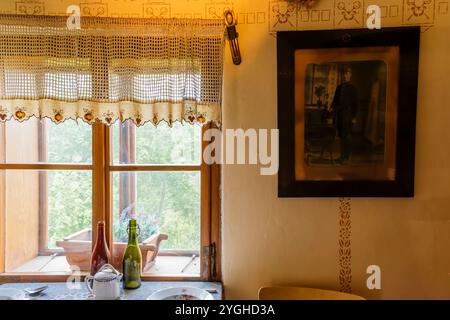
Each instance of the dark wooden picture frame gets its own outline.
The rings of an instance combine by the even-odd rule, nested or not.
[[[278,94],[278,125],[280,137],[280,166],[278,176],[278,197],[414,197],[415,143],[418,73],[420,38],[420,27],[408,27],[406,28],[385,28],[378,30],[359,29],[343,30],[277,32]],[[332,179],[324,175],[313,176],[317,170],[310,174],[303,168],[311,169],[304,164],[304,143],[305,125],[304,114],[300,114],[306,99],[302,96],[306,89],[299,91],[299,79],[306,79],[298,76],[299,65],[305,64],[298,52],[319,52],[323,55],[324,49],[334,52],[341,50],[343,56],[352,52],[361,52],[369,48],[377,50],[390,47],[396,48],[396,64],[395,77],[386,80],[388,93],[396,92],[391,96],[385,93],[387,107],[383,121],[386,125],[381,162],[386,164],[391,157],[393,166],[390,170],[390,176],[373,178],[366,176],[370,170],[356,178],[347,179],[345,174]],[[362,166],[349,166],[326,167],[327,172],[348,172],[361,170]],[[389,128],[387,123],[391,123],[392,139],[387,139]],[[393,74],[392,65],[388,65],[389,75]],[[395,114],[391,120],[387,118]]]

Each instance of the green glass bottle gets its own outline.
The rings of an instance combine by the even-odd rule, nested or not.
[[[141,287],[142,255],[138,244],[137,235],[137,225],[136,220],[133,219],[129,221],[128,232],[129,230],[129,239],[127,247],[124,254],[123,261],[123,287],[126,289],[135,289]]]

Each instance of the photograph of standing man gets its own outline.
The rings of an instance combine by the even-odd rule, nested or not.
[[[358,110],[358,90],[356,86],[351,83],[352,76],[352,72],[351,68],[345,68],[343,71],[343,82],[337,86],[330,109],[335,111],[337,130],[338,135],[340,138],[340,158],[336,159],[339,164],[344,164],[348,161],[352,151],[352,128],[355,123]]]

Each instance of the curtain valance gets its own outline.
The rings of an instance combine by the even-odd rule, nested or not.
[[[163,120],[170,124],[175,121],[183,121],[204,123],[209,121],[220,122],[223,63],[224,25],[222,20],[182,19],[81,18],[81,29],[68,30],[65,17],[0,15],[0,122],[13,118],[22,122],[32,116],[47,117],[58,123],[68,119],[81,119],[89,123],[99,121],[110,124],[118,120],[132,119],[138,126],[150,121],[155,124]]]

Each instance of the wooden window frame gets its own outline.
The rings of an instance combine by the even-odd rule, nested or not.
[[[142,275],[142,281],[221,281],[221,237],[220,188],[221,168],[219,164],[208,165],[204,161],[199,165],[113,165],[111,157],[111,127],[101,123],[92,124],[92,164],[56,164],[50,163],[16,164],[5,164],[5,126],[3,122],[0,126],[0,178],[0,283],[41,281],[42,282],[64,282],[72,273],[50,272],[20,273],[16,272],[5,272],[5,246],[6,242],[5,211],[5,170],[83,170],[92,172],[92,239],[96,238],[97,223],[101,220],[105,221],[107,242],[112,256],[114,248],[110,245],[113,241],[112,226],[113,219],[112,212],[112,173],[119,171],[199,171],[201,176],[201,228],[200,240],[201,244],[200,253],[200,277],[164,276],[156,276]],[[40,203],[40,229],[45,228],[46,222],[41,221],[42,213],[46,208],[46,203]],[[208,143],[202,140],[202,153]],[[212,126],[204,125],[202,131],[202,137],[205,130]],[[40,243],[46,235],[40,231]],[[81,273],[82,278],[87,273]]]

